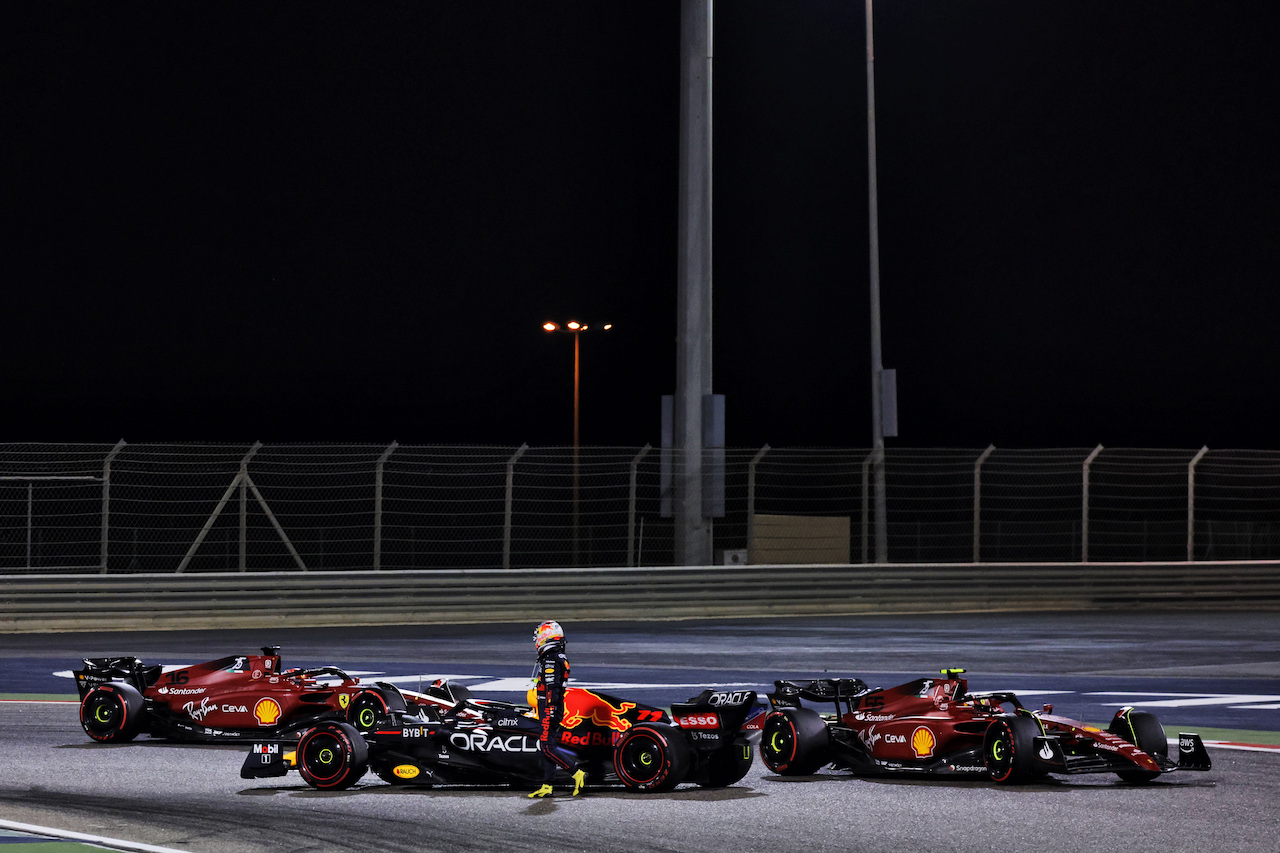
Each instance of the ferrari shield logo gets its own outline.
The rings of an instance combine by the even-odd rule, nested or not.
[[[350,698],[349,694],[340,694],[338,698],[339,705],[342,709],[346,709],[350,703]]]

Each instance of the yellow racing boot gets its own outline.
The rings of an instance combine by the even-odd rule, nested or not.
[[[529,794],[527,798],[544,798],[553,794],[553,787],[549,784],[543,784],[540,788]]]
[[[578,796],[581,792],[585,784],[585,771],[579,768],[573,775],[574,786],[572,796]]]

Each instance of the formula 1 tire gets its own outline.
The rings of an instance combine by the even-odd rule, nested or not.
[[[1041,729],[1035,720],[1025,716],[1003,715],[993,721],[987,728],[984,739],[983,754],[988,775],[993,781],[1004,784],[1018,784],[1029,781],[1039,776],[1035,768],[1034,742]]]
[[[380,719],[387,717],[393,711],[406,711],[407,707],[404,698],[398,691],[376,687],[366,689],[352,695],[346,714],[347,722],[362,733],[372,731]]]
[[[1157,717],[1151,713],[1126,709],[1118,713],[1112,720],[1108,728],[1108,732],[1129,741],[1155,759],[1168,757],[1168,744],[1165,732]],[[1160,775],[1158,772],[1134,768],[1136,769],[1117,771],[1117,775],[1124,781],[1134,783],[1148,782]]]
[[[773,772],[786,776],[802,776],[811,774],[830,761],[830,734],[826,724],[818,713],[808,708],[785,708],[770,713],[766,718],[759,748],[762,761]]]
[[[353,785],[364,775],[368,768],[368,747],[358,731],[352,726],[346,723],[326,721],[304,732],[299,741],[296,754],[297,768],[304,781],[313,788],[331,790],[346,789]]]
[[[703,787],[714,788],[728,787],[740,781],[750,769],[753,758],[753,750],[748,742],[742,740],[724,746],[706,756],[706,769],[705,780],[698,783]]]
[[[672,726],[661,723],[648,723],[635,726],[628,730],[614,749],[615,771],[620,781],[628,788],[641,791],[658,792],[669,791],[686,778],[690,765],[690,751],[684,733]]]
[[[96,686],[85,695],[80,707],[80,721],[85,732],[93,739],[100,742],[120,743],[133,740],[142,729],[143,696],[132,685],[116,682],[110,682]]]

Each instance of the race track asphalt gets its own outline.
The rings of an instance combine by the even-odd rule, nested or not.
[[[388,787],[372,777],[348,792],[314,792],[296,778],[240,780],[241,747],[167,745],[143,739],[124,745],[92,744],[78,727],[75,703],[0,702],[0,739],[10,760],[0,784],[0,818],[195,851],[363,851],[405,846],[415,850],[696,851],[974,851],[1028,849],[1063,851],[1274,850],[1280,829],[1280,754],[1210,748],[1215,766],[1209,773],[1170,773],[1148,786],[1129,786],[1108,775],[1074,777],[1011,789],[982,781],[868,780],[833,772],[782,780],[757,762],[742,783],[721,791],[685,786],[662,796],[601,789],[581,798],[533,802],[508,789],[409,789]],[[1280,734],[1280,620],[1273,613],[981,614],[939,617],[567,624],[575,678],[659,705],[689,697],[698,685],[767,684],[778,677],[857,675],[882,686],[957,665],[969,669],[973,688],[1039,692],[1062,713],[1103,721],[1120,701],[1151,705],[1170,730],[1247,729],[1262,741]],[[87,656],[132,654],[154,663],[190,663],[279,643],[287,667],[327,663],[393,678],[408,688],[419,675],[452,674],[515,699],[532,662],[531,625],[111,634],[0,635],[6,693],[73,698],[71,682],[61,675]]]

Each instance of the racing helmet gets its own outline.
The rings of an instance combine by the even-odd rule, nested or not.
[[[541,652],[544,647],[553,642],[564,642],[565,637],[563,629],[557,621],[544,621],[535,628],[533,637],[536,649]]]

